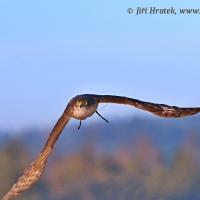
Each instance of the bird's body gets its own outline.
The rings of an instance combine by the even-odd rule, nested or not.
[[[143,110],[148,111],[160,117],[174,118],[183,117],[196,114],[200,112],[200,107],[194,108],[182,108],[174,106],[170,106],[165,104],[159,104],[148,102],[146,102],[131,98],[119,96],[107,95],[83,94],[85,95],[79,95],[71,99],[66,108],[64,112],[58,120],[54,127],[45,144],[44,147],[35,161],[24,171],[22,175],[1,200],[10,200],[14,198],[31,187],[35,183],[38,181],[45,167],[48,158],[52,151],[55,144],[58,139],[64,128],[71,118],[74,118],[79,120],[83,120],[91,116],[96,112],[99,114],[97,111],[98,105],[100,103],[114,103],[130,105]]]
[[[98,107],[98,101],[95,97],[94,95],[84,94],[85,95],[80,95],[76,96],[73,98],[71,100],[68,104],[65,110],[66,113],[70,116],[74,118],[79,120],[83,120],[89,117],[95,113]]]

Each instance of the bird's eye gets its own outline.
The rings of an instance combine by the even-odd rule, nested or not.
[[[81,107],[87,106],[88,104],[89,103],[85,100],[83,101],[82,102]]]
[[[79,100],[81,101],[77,101],[76,105],[79,107],[83,107],[88,105],[88,102],[84,100]]]
[[[76,104],[79,108],[82,104],[82,102],[78,100],[76,103]]]

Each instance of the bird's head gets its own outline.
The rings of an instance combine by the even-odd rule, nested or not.
[[[75,97],[71,99],[66,108],[65,112],[70,116],[77,119],[82,120],[87,119],[85,118],[92,116],[90,115],[94,114],[97,109],[98,105],[98,101],[93,95],[85,94],[84,95],[80,95],[76,96]]]

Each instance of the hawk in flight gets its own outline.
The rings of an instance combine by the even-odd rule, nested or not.
[[[97,112],[98,104],[101,103],[111,103],[124,104],[132,106],[143,110],[148,111],[160,117],[171,118],[176,118],[188,116],[193,115],[200,112],[200,107],[196,108],[182,108],[174,106],[170,106],[165,104],[160,104],[141,101],[136,99],[119,96],[107,95],[84,94],[82,95],[78,95],[71,99],[66,108],[61,116],[58,120],[48,138],[44,147],[40,153],[35,161],[24,171],[21,177],[19,177],[17,181],[11,188],[8,192],[1,200],[10,200],[14,198],[30,188],[34,184],[38,181],[45,167],[48,158],[52,151],[54,146],[60,135],[62,131],[71,118],[74,118],[80,120],[79,129],[81,125],[81,121],[93,115],[95,112],[101,117],[108,122],[105,118],[104,118]]]

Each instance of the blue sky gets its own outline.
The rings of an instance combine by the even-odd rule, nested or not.
[[[157,102],[187,106],[200,106],[200,90],[199,86],[200,62],[199,54],[200,38],[200,28],[199,23],[200,15],[184,16],[163,16],[159,15],[153,16],[148,15],[136,16],[127,14],[127,8],[141,6],[147,7],[154,6],[165,8],[173,6],[177,8],[200,8],[200,3],[196,0],[184,0],[180,1],[169,0],[164,2],[160,0],[127,0],[119,1],[109,0],[93,1],[89,0],[83,1],[49,1],[45,0],[41,1],[12,1],[0,1],[0,89],[1,93],[0,104],[0,129],[20,128],[34,126],[47,126],[55,122],[70,98],[77,94],[86,93],[97,93],[122,95]],[[127,113],[134,114],[133,110],[108,106],[101,112],[115,116],[123,116]]]

